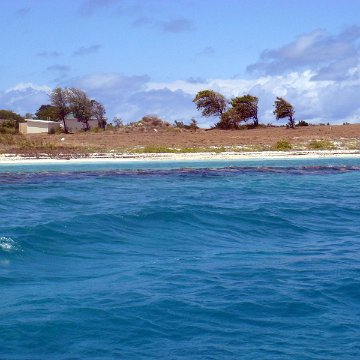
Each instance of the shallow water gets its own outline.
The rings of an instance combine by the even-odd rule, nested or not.
[[[0,359],[7,359],[266,359],[358,359],[360,355],[360,242],[359,212],[360,204],[360,159],[336,159],[330,160],[164,163],[137,164],[0,166]]]

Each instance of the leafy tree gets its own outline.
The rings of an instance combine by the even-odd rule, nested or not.
[[[192,101],[196,104],[197,110],[201,110],[203,116],[207,117],[214,116],[221,116],[225,111],[227,106],[227,102],[224,96],[214,91],[210,90],[205,90],[198,92]]]
[[[277,120],[285,118],[289,118],[288,123],[289,127],[294,128],[295,128],[295,121],[294,116],[295,112],[293,106],[288,102],[282,98],[281,97],[277,97],[274,104],[275,108],[274,112],[273,112],[276,117]]]
[[[245,122],[249,120],[253,120],[253,125],[254,127],[258,126],[258,98],[249,94],[233,98],[230,102],[230,109],[227,109],[227,101],[224,96],[211,90],[204,90],[199,92],[193,100],[196,105],[198,110],[201,110],[203,116],[220,116],[220,120],[215,126],[222,129],[237,129],[240,122]]]
[[[106,121],[105,114],[106,113],[105,108],[101,103],[95,100],[91,100],[92,106],[92,112],[93,116],[97,119],[99,128],[105,130],[106,125]]]
[[[47,104],[45,105],[41,105],[35,114],[36,118],[39,119],[49,119],[53,121],[59,120],[58,119],[58,112],[56,107],[52,105]]]
[[[18,114],[10,110],[0,110],[0,119],[5,120],[14,120],[18,122],[23,122],[24,120],[24,118]]]
[[[66,117],[71,111],[68,104],[68,90],[57,87],[50,93],[51,104],[55,109],[56,107],[56,118],[61,120],[63,122],[64,130],[65,133],[68,133],[68,128],[67,128],[65,119]]]
[[[230,108],[230,109],[223,113],[221,116],[220,123],[219,121],[216,125],[217,128],[228,130],[229,129],[237,129],[241,121],[244,121],[243,117],[234,108]]]
[[[89,122],[92,116],[92,111],[93,109],[92,102],[83,90],[76,88],[71,88],[67,90],[67,99],[69,106],[70,111],[72,112],[79,122],[82,122],[85,126],[86,131],[90,129]]]
[[[232,99],[230,103],[236,114],[235,120],[241,122],[239,121],[244,121],[253,120],[253,125],[254,127],[258,126],[258,98],[249,94],[237,97]]]

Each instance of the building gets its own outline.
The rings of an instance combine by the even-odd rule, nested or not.
[[[60,123],[58,122],[51,121],[45,120],[25,119],[25,122],[21,123],[19,123],[19,132],[23,134],[28,134],[47,133],[52,133],[59,129],[60,129]]]
[[[81,122],[80,123],[77,119],[70,115],[71,116],[67,116],[65,119],[66,126],[69,132],[77,132],[85,129],[85,124]],[[98,122],[96,119],[92,118],[88,121],[88,122],[90,129],[94,129],[94,128],[98,127]],[[63,127],[63,124],[61,120],[61,127]]]

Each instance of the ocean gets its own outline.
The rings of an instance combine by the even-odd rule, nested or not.
[[[0,165],[0,359],[236,359],[347,360],[360,358],[360,159],[343,159],[242,161],[209,161],[205,162]]]

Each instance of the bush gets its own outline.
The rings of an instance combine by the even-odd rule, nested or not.
[[[101,129],[98,127],[94,127],[96,128],[91,129],[91,132],[95,133],[99,133]]]
[[[155,115],[147,115],[143,117],[142,118],[139,123],[142,125],[151,127],[170,126],[170,124],[163,120],[159,117]]]
[[[185,123],[184,125],[183,121],[180,121],[176,120],[175,119],[173,127],[174,126],[175,128],[179,128],[181,129],[185,128]]]
[[[13,120],[9,119],[11,120],[2,120],[0,123],[0,133],[5,134],[13,134],[17,133],[19,128],[18,122],[17,120]]]
[[[198,129],[199,129],[196,119],[192,118],[189,126],[187,127],[191,130],[196,131]]]
[[[297,124],[296,126],[300,126],[298,127],[305,126],[309,126],[310,124],[303,120],[300,120]]]
[[[334,144],[331,141],[327,140],[313,140],[315,141],[311,141],[308,145],[308,148],[312,150],[331,150],[336,148]]]
[[[286,140],[279,140],[273,147],[274,149],[280,151],[285,151],[290,150],[292,149],[292,145]]]
[[[24,118],[18,114],[14,113],[13,111],[7,110],[0,110],[0,119],[13,120],[17,123],[19,122],[23,122],[24,120]]]

